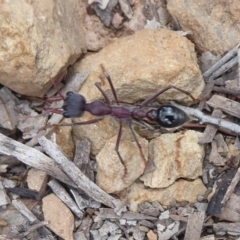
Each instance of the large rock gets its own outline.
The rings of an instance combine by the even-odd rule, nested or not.
[[[0,55],[0,82],[13,90],[22,94],[36,96],[42,96],[50,86],[51,79],[54,80],[70,65],[74,63],[80,56],[85,48],[85,43],[83,27],[81,25],[81,1],[76,0],[62,1],[45,0],[41,1],[32,1],[17,0],[13,1],[0,1],[0,7],[1,29],[0,42],[1,46]]]
[[[52,193],[44,197],[42,201],[43,202],[42,206],[44,215],[44,220],[49,221],[49,224],[46,226],[50,229],[56,234],[62,238],[68,240],[73,240],[74,219],[74,217],[72,213],[69,209],[56,195]]]
[[[148,173],[144,175],[140,178],[146,186],[153,188],[165,188],[169,186],[174,183],[177,179],[182,178],[192,180],[190,179],[195,179],[202,175],[202,165],[204,154],[204,147],[198,144],[201,134],[195,131],[189,130],[187,131],[183,131],[176,133],[163,134],[159,137],[150,141],[149,148],[149,159],[151,159],[155,162],[156,169],[155,171]]]
[[[93,84],[100,81],[99,76],[102,75],[100,64],[104,64],[106,70],[112,78],[113,84],[116,89],[120,101],[135,103],[143,100],[167,86],[171,84],[190,92],[196,99],[203,90],[204,84],[198,65],[196,55],[194,51],[194,45],[187,39],[179,35],[175,32],[164,29],[156,30],[149,30],[145,29],[135,33],[134,35],[122,38],[104,48],[98,53],[86,57],[74,65],[74,71],[79,72],[87,70],[91,73],[79,92],[84,95],[88,101],[99,98],[104,99],[99,91]],[[74,133],[81,138],[88,138],[92,143],[92,150],[94,154],[98,153],[108,139],[112,138],[118,131],[117,124],[113,119],[105,120],[98,123],[87,126],[79,126],[75,128]],[[174,90],[170,90],[161,95],[160,99],[165,101],[174,99],[180,101],[191,101],[187,95]],[[102,87],[106,92],[112,99],[112,93],[105,77],[101,82]],[[87,115],[78,121],[86,121],[95,117]]]
[[[193,33],[189,37],[193,39],[197,49],[203,52],[210,51],[215,54],[222,54],[232,48],[240,42],[240,35],[239,26],[240,22],[239,13],[239,1],[237,0],[230,1],[220,0],[204,0],[200,1],[190,0],[186,1],[182,0],[167,0],[167,7],[172,16],[177,20],[182,30],[186,31],[190,31]]]
[[[172,202],[176,200],[177,202],[186,201],[192,203],[197,202],[197,197],[204,194],[207,189],[199,178],[193,181],[179,180],[166,189],[156,189],[158,188],[153,189],[145,188],[144,184],[140,183],[135,183],[131,185],[128,189],[121,191],[120,198],[128,203],[131,211],[137,211],[138,204],[145,202],[151,202],[158,201],[164,205],[171,205]]]
[[[103,98],[100,92],[93,84],[100,81],[99,77],[102,73],[100,66],[101,63],[105,66],[106,70],[111,77],[115,88],[116,88],[120,101],[135,102],[141,101],[165,87],[169,85],[174,85],[191,93],[193,96],[198,97],[203,89],[204,84],[198,64],[193,44],[186,37],[182,37],[177,33],[166,29],[154,30],[147,29],[136,32],[134,35],[122,38],[109,45],[96,54],[88,56],[74,65],[74,72],[89,71],[90,75],[83,85],[80,91],[89,101],[98,98]],[[191,100],[186,95],[175,90],[171,90],[161,95],[161,99],[165,99]],[[103,89],[112,97],[109,85],[106,79],[100,83]]]
[[[134,142],[133,137],[129,135],[124,133],[121,141],[119,147],[119,152],[122,158],[124,165],[121,162],[115,150],[117,135],[107,141],[103,148],[96,157],[98,168],[97,176],[96,177],[97,183],[102,189],[108,193],[118,192],[128,187],[138,178],[142,175],[146,166],[138,148],[136,142]],[[144,154],[146,161],[148,158],[148,141],[142,138],[138,137],[138,140],[141,145],[143,154]]]

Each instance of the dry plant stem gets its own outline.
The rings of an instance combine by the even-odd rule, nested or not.
[[[38,220],[32,212],[26,207],[24,203],[19,200],[13,200],[12,203],[16,209],[22,213],[31,223],[37,222]]]
[[[238,134],[240,134],[240,125],[230,122],[220,118],[216,118],[211,116],[206,115],[202,112],[200,110],[188,107],[182,106],[172,101],[171,100],[171,104],[179,108],[188,114],[189,116],[196,117],[200,122],[202,124],[206,123],[215,125],[216,126],[224,128],[228,130],[230,130]]]
[[[203,211],[199,212],[195,212],[190,214],[188,218],[187,226],[185,235],[184,240],[200,239],[200,237],[202,229],[205,216],[205,212],[201,212]]]
[[[30,166],[41,170],[45,172],[49,175],[71,186],[76,188],[76,186],[74,182],[63,172],[53,160],[34,148],[29,147],[6,136],[2,134],[0,134],[0,153],[10,156],[14,156],[15,157],[20,161]]]
[[[85,192],[91,197],[97,201],[98,201],[108,206],[113,208],[123,204],[122,203],[121,201],[116,199],[109,195],[100,188],[86,177],[65,155],[59,148],[57,145],[48,140],[44,137],[40,137],[42,138],[39,138],[39,142],[42,147],[46,153],[54,159],[62,169],[73,181],[77,186]]]
[[[200,97],[200,101],[201,100],[198,106],[198,109],[202,111],[202,110],[205,106],[207,99],[209,98],[214,86],[214,80],[211,78],[206,85]]]
[[[66,204],[79,219],[82,219],[83,215],[83,212],[80,210],[79,209],[75,202],[74,202],[65,189],[60,185],[58,181],[55,180],[51,180],[48,184],[56,195],[58,196],[60,200]]]
[[[240,179],[240,168],[238,168],[238,170],[235,175],[230,184],[224,197],[221,203],[224,205],[228,200],[233,192]]]
[[[205,79],[210,77],[210,75],[211,75],[223,65],[232,58],[236,55],[239,48],[239,45],[238,45],[231,50],[216,63],[206,71],[203,74],[203,76]]]
[[[44,227],[44,226],[49,224],[49,222],[47,221],[42,221],[38,223],[33,225],[26,230],[28,231],[24,231],[26,232],[20,234],[19,236],[22,240],[23,237],[28,235],[29,233],[34,231],[42,227]]]
[[[217,126],[209,124],[208,124],[202,136],[200,137],[199,142],[201,144],[210,143],[212,142],[214,137],[216,134],[217,130]],[[222,114],[222,111],[217,109],[214,109],[213,114],[212,112],[212,117],[219,118],[221,118]]]
[[[235,65],[236,65],[238,61],[237,56],[235,57],[223,65],[211,75],[211,78],[215,79],[216,78],[221,75],[225,72],[231,68]]]
[[[240,91],[239,91],[232,89],[228,89],[224,87],[218,87],[214,86],[213,89],[213,91],[221,93],[233,95],[239,97],[240,97]]]

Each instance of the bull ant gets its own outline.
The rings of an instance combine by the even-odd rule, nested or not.
[[[175,89],[186,94],[195,100],[190,93],[174,86],[168,86],[149,97],[138,106],[132,105],[125,106],[120,104],[117,94],[112,82],[111,78],[106,71],[103,65],[100,65],[107,79],[114,97],[115,103],[111,103],[110,99],[101,87],[99,83],[95,83],[95,85],[99,90],[104,98],[105,101],[101,101],[97,100],[92,102],[87,103],[85,97],[80,94],[72,92],[68,92],[66,97],[60,96],[62,98],[54,101],[65,100],[62,109],[45,109],[50,112],[61,114],[67,118],[78,118],[84,115],[85,110],[98,118],[92,120],[70,124],[62,124],[62,126],[91,124],[102,120],[105,115],[113,116],[119,123],[119,129],[115,149],[118,156],[125,169],[125,175],[126,173],[126,168],[119,151],[119,146],[122,134],[122,122],[125,121],[129,127],[136,143],[139,149],[141,155],[145,162],[146,167],[145,172],[153,171],[153,167],[151,163],[145,159],[141,146],[132,127],[132,120],[142,120],[153,124],[157,124],[165,128],[171,128],[180,126],[189,120],[189,118],[185,112],[175,106],[167,105],[163,105],[156,109],[148,106],[151,103],[161,94],[170,89]]]

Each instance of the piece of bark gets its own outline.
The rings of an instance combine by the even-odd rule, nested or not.
[[[236,55],[235,57],[234,57],[223,65],[212,74],[211,77],[212,78],[214,79],[220,76],[234,66],[238,63],[238,60]]]
[[[233,193],[230,198],[227,202],[225,206],[228,208],[233,209],[231,210],[235,211],[240,214],[240,196],[237,196],[239,195]]]
[[[24,233],[19,234],[19,237],[22,239],[30,233],[34,231],[44,227],[46,225],[50,223],[47,221],[42,221],[40,222],[39,222],[35,224],[31,225],[32,226],[27,229],[26,230]],[[48,233],[48,237],[50,237],[50,235],[52,235],[49,231]]]
[[[113,209],[104,208],[100,208],[100,213],[98,217],[102,219],[118,219],[135,220],[157,220],[157,218],[155,217],[149,216],[141,213],[137,213],[131,212],[129,211],[124,213],[120,216],[115,213]]]
[[[229,130],[237,134],[240,134],[240,127],[239,125],[225,120],[220,118],[217,118],[203,114],[203,112],[202,112],[197,109],[192,108],[184,106],[183,106],[172,101],[171,102],[172,105],[177,107],[184,111],[187,114],[193,117],[198,118],[201,124],[206,123],[212,124],[216,126],[221,127],[225,129]]]
[[[229,232],[233,232],[237,234],[238,236],[240,233],[240,222],[234,223],[218,222],[220,223],[213,224],[213,229],[216,234]]]
[[[218,61],[206,71],[203,73],[203,77],[206,78],[210,77],[210,75],[211,75],[227,62],[232,58],[235,56],[236,56],[239,46],[238,44],[237,46],[232,49],[226,54]]]
[[[220,156],[222,156],[226,157],[229,150],[227,145],[222,134],[217,134],[214,138],[214,139],[217,143],[218,152],[222,155]]]
[[[217,126],[216,126],[209,124],[208,124],[199,140],[199,144],[203,144],[212,142],[213,139],[217,131]],[[212,116],[217,118],[221,118],[222,115],[222,111],[217,109],[214,109],[213,114],[212,112]]]
[[[18,187],[14,187],[16,188],[8,188],[8,191],[14,194],[21,196],[23,198],[28,198],[38,200],[38,192],[30,189]]]
[[[34,137],[38,134],[39,130],[46,126],[47,120],[48,120],[48,116],[46,115],[42,115],[38,114],[35,110],[30,107],[30,103],[26,101],[21,101],[20,104],[18,104],[16,108],[18,113],[17,118],[18,119],[17,128],[21,131],[23,135],[22,136],[23,139],[30,139]]]
[[[219,219],[228,221],[233,222],[240,222],[240,214],[233,210],[227,207],[223,207],[223,208],[220,214],[215,214],[214,216],[218,217]]]
[[[235,175],[230,184],[222,201],[223,206],[224,205],[230,197],[234,190],[240,179],[240,168],[238,168],[238,170]]]
[[[82,219],[83,217],[83,213],[78,207],[74,201],[72,199],[67,192],[60,184],[60,183],[55,180],[51,180],[48,184],[50,186],[52,190],[61,201],[66,204],[79,219]]]
[[[1,178],[0,179],[0,206],[4,206],[10,203],[11,202],[8,196],[2,183]]]
[[[224,166],[225,164],[225,159],[221,157],[222,156],[218,153],[217,144],[215,140],[213,140],[211,144],[211,148],[212,146],[211,151],[209,157],[209,162],[216,166]]]
[[[85,197],[87,198],[83,198],[82,194],[80,194],[76,191],[72,189],[69,191],[71,191],[75,200],[76,204],[77,204],[79,209],[82,210],[86,208],[98,208],[96,209],[100,208],[101,204],[90,197],[88,196]],[[84,195],[86,195],[85,193]]]
[[[76,184],[63,172],[53,160],[45,155],[39,151],[33,148],[27,146],[10,138],[0,134],[0,153],[13,156],[15,157],[22,162],[28,165],[41,170],[45,172],[51,176],[71,186],[76,188]]]
[[[165,240],[172,239],[170,238],[178,232],[180,226],[180,222],[176,221],[172,223],[167,226],[163,226],[162,224],[157,224],[157,227],[158,239]]]
[[[38,220],[34,214],[28,209],[22,201],[18,200],[13,200],[12,203],[16,209],[20,211],[31,223],[36,223]]]
[[[15,108],[18,101],[17,99],[11,92],[8,88],[4,87],[0,89],[0,113],[1,111],[0,118],[0,126],[6,129],[13,130],[16,128],[17,122],[16,113]]]
[[[74,160],[75,165],[91,180],[94,181],[94,173],[92,169],[91,170],[90,156],[89,158],[91,148],[91,144],[89,140],[85,139],[81,140],[83,141],[77,141],[75,149]]]
[[[215,236],[213,235],[210,235],[206,236],[203,237],[199,239],[201,240],[216,240]]]
[[[207,98],[208,100],[209,98],[214,86],[214,80],[212,79],[210,79],[207,83],[199,98],[200,100],[201,98],[201,100],[198,106],[198,109],[202,111],[205,106]]]
[[[205,212],[193,212],[195,213],[191,213],[188,218],[187,226],[185,235],[184,240],[200,239],[200,237],[202,229],[205,216]]]
[[[58,146],[53,143],[49,140],[48,140],[44,137],[40,137],[39,140],[40,145],[43,147],[44,151],[56,161],[64,172],[69,176],[78,187],[79,188],[83,190],[91,197],[97,201],[98,201],[108,206],[113,208],[122,205],[121,201],[116,199],[109,195],[100,188],[86,177],[65,155],[58,147]]]
[[[208,105],[214,108],[217,108],[229,114],[238,118],[240,118],[240,113],[239,111],[240,107],[240,103],[224,97],[219,95],[213,95],[211,99],[206,102]]]

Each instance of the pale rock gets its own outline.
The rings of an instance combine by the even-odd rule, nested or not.
[[[189,92],[196,98],[200,95],[204,87],[204,83],[199,68],[193,44],[187,39],[170,30],[162,29],[159,30],[145,29],[137,32],[133,35],[121,38],[106,47],[96,54],[88,56],[75,64],[74,65],[74,72],[89,71],[90,75],[81,88],[80,93],[87,98],[87,102],[96,99],[103,99],[103,97],[98,89],[94,85],[95,82],[100,82],[99,76],[103,75],[100,64],[104,65],[106,70],[111,78],[118,95],[120,101],[133,103],[145,100],[148,97],[165,87],[171,85],[181,88]],[[169,100],[188,101],[192,100],[187,95],[175,90],[170,90],[161,95],[160,99]],[[101,82],[101,86],[112,100],[112,93],[105,77]]]
[[[74,219],[73,215],[66,205],[54,194],[50,194],[43,198],[43,204],[42,206],[44,214],[44,220],[51,222],[46,226],[50,229],[56,234],[60,237],[66,240],[73,240]]]
[[[75,62],[85,50],[85,45],[84,30],[81,23],[82,15],[81,1],[76,0],[64,1],[43,0],[41,1],[30,1],[17,0],[13,1],[1,1],[0,6],[1,29],[0,42],[1,46],[0,55],[0,83],[19,93],[34,96],[43,96],[51,84],[51,80],[56,80],[59,76],[67,67]]]
[[[53,130],[48,133],[46,137],[49,139],[52,138],[56,140],[56,143],[62,150],[67,156],[68,158],[73,159],[74,155],[74,144],[72,136],[72,128],[69,126],[64,126],[58,125],[60,126],[56,126]],[[60,124],[70,124],[73,122],[69,119],[64,119]]]
[[[91,15],[86,14],[84,21],[85,34],[86,46],[89,51],[98,51],[113,41],[117,39],[112,35],[112,33],[111,29],[106,28],[99,18],[97,16]]]
[[[171,133],[163,134],[159,137],[150,141],[149,146],[149,159],[153,160],[156,167],[155,171],[147,173],[140,178],[146,186],[153,188],[164,188],[169,186],[175,182],[178,178],[191,179],[195,179],[202,175],[202,163],[204,155],[204,150],[203,146],[198,144],[199,138],[202,134],[192,130],[188,130],[175,133]]]
[[[149,230],[147,234],[148,240],[157,240],[158,239],[156,234],[151,230]]]
[[[45,179],[47,175],[46,173],[42,171],[37,169],[32,168],[28,171],[27,180],[28,188],[32,190],[40,191],[40,190]]]
[[[140,183],[134,183],[128,188],[124,190],[119,194],[121,199],[125,201],[129,204],[131,210],[136,212],[138,208],[137,209],[138,204],[145,202],[150,202],[159,201],[163,205],[169,205],[175,200],[179,202],[183,201],[187,201],[193,203],[197,202],[198,195],[203,195],[207,189],[206,188],[200,179],[196,179],[192,181],[188,181],[180,179],[167,188],[160,189],[154,188],[156,189],[145,188],[144,184]]]
[[[74,128],[74,132],[75,136],[79,139],[83,139],[86,138],[91,141],[91,152],[94,156],[95,155],[102,149],[106,142],[108,140],[118,133],[119,125],[119,124],[115,119],[111,118],[113,117],[105,116],[102,121],[92,124],[75,126]],[[88,121],[97,118],[88,113],[85,113],[81,120],[74,120],[75,123],[80,122]],[[125,131],[126,127],[124,126],[122,130],[123,131]]]
[[[226,2],[225,0],[199,1],[191,0],[187,1],[177,0],[169,0],[167,3],[167,7],[171,15],[178,21],[180,26],[183,31],[191,31],[192,33],[191,38],[196,45],[196,48],[202,52],[209,51],[215,54],[222,54],[229,50],[235,46],[240,42],[240,36],[239,25],[240,21],[239,14],[239,1],[235,0]]]
[[[120,101],[133,103],[145,100],[148,97],[165,87],[171,84],[188,91],[197,98],[203,90],[204,84],[198,65],[194,47],[190,41],[174,32],[165,29],[157,30],[150,30],[145,29],[135,33],[134,35],[122,38],[106,47],[96,54],[88,56],[74,65],[74,71],[79,72],[83,70],[89,71],[90,75],[81,88],[80,93],[85,96],[87,101],[91,101],[95,99],[104,99],[99,91],[93,84],[100,81],[99,76],[103,74],[99,64],[104,64],[106,70],[110,76],[116,89]],[[80,138],[88,138],[92,144],[92,153],[96,155],[108,139],[112,137],[117,133],[118,129],[116,121],[105,119],[95,124],[78,126],[74,129],[74,133]],[[161,95],[161,99],[165,101],[168,99],[182,101],[180,100],[190,101],[189,97],[184,94],[174,90],[170,90]],[[107,94],[112,100],[112,93],[106,78],[101,83],[103,89]],[[91,120],[97,117],[86,115],[77,122]]]
[[[96,157],[97,162],[98,166],[98,170],[96,178],[97,183],[102,189],[108,193],[118,192],[126,188],[132,184],[137,178],[143,174],[145,167],[144,159],[141,157],[139,149],[137,146],[136,142],[133,141],[131,137],[130,137],[125,134],[123,134],[121,142],[120,141],[119,151],[126,167],[126,173],[123,165],[120,160],[115,150],[117,135],[107,141],[103,148]],[[143,155],[144,153],[146,160],[148,155],[148,143],[145,139],[138,137],[138,140],[142,147]]]

